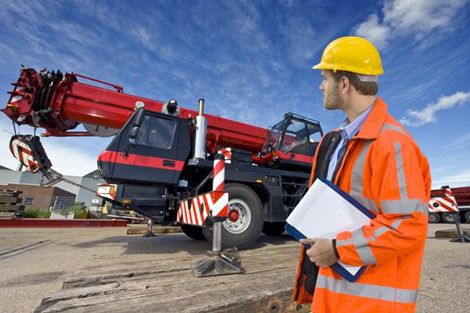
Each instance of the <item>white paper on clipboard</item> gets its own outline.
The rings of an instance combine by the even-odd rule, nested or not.
[[[339,232],[346,231],[353,231],[369,223],[374,214],[346,193],[325,179],[317,179],[286,220],[287,224],[286,229],[292,236],[298,240],[302,238],[321,238],[334,239]],[[337,263],[353,276],[357,274],[362,267],[347,265],[341,262]]]

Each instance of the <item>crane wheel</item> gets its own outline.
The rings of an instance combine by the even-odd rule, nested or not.
[[[202,230],[202,227],[185,224],[183,224],[182,226],[181,224],[181,229],[185,235],[195,240],[206,240]]]
[[[285,224],[285,222],[265,222],[262,231],[263,233],[270,236],[278,236],[283,234],[285,230],[284,228]]]
[[[229,195],[229,209],[228,218],[222,224],[222,247],[225,248],[237,247],[239,249],[244,249],[248,248],[255,243],[261,233],[263,226],[263,217],[262,204],[256,193],[250,188],[242,184],[230,183],[225,185],[225,190]],[[208,241],[212,241],[212,226],[207,226],[203,228],[203,234]]]
[[[430,212],[428,216],[428,223],[439,223],[441,221],[441,217],[438,213]]]
[[[466,212],[464,216],[465,218],[465,223],[470,223],[470,210]]]
[[[442,216],[442,220],[446,223],[455,223],[455,218],[453,213],[442,213],[441,218]]]

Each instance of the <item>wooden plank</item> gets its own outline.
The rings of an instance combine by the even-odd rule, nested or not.
[[[452,239],[457,238],[458,234],[456,229],[449,229],[445,230],[437,230],[435,233],[435,237],[438,238],[450,238]],[[468,227],[467,229],[463,228],[462,230],[465,235],[470,236],[470,230]]]
[[[192,268],[197,261],[209,257],[202,255],[192,256],[177,254],[173,255],[155,256],[155,260],[133,264],[129,262],[120,263],[118,262],[107,267],[99,267],[78,272],[64,282],[63,289],[45,298],[35,312],[39,313],[66,312],[76,313],[83,312],[106,312],[121,313],[134,311],[139,313],[152,312],[214,312],[218,313],[251,312],[293,312],[290,302],[298,252],[298,244],[290,241],[280,245],[270,245],[260,248],[241,252],[242,267],[247,271],[243,274],[197,278],[192,274]]]

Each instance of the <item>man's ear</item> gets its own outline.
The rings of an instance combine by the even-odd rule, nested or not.
[[[348,78],[344,76],[341,79],[340,84],[341,92],[344,94],[348,93],[351,86]]]

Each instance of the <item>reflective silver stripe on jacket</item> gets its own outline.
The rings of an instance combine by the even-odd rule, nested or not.
[[[353,237],[358,236],[363,241],[368,240],[364,242],[372,243],[377,240],[380,236],[390,230],[398,231],[400,224],[405,220],[411,218],[410,214],[395,219],[395,221],[389,226],[391,227],[386,226],[382,226],[374,230],[371,236],[367,238],[363,235],[362,229],[359,229],[353,232],[352,233]],[[348,238],[350,239],[337,240],[336,245],[337,247],[347,245],[355,244],[357,250],[358,248],[357,244],[361,240],[354,240],[354,238]],[[366,263],[369,264],[377,264],[375,263]]]
[[[400,142],[396,142],[394,145],[394,152],[397,168],[398,186],[400,194],[400,199],[396,200],[384,200],[380,202],[383,212],[391,214],[395,213],[400,214],[409,214],[413,212],[428,214],[428,204],[423,202],[419,199],[409,199],[407,189],[405,173],[403,163],[402,151]],[[372,211],[379,211],[374,200],[369,198],[366,198],[363,193],[363,175],[366,164],[366,157],[372,143],[371,141],[367,141],[355,161],[351,176],[351,188],[350,195],[367,208]],[[404,130],[394,125],[389,124],[385,124],[382,131],[390,129],[396,131],[400,131],[404,134],[406,134]]]
[[[394,142],[394,154],[396,163],[397,171],[398,185],[400,196],[400,200],[387,200],[381,201],[381,205],[384,213],[395,214],[410,214],[414,212],[418,212],[427,214],[428,210],[428,204],[423,202],[419,199],[412,199],[408,198],[408,194],[403,160],[401,144],[400,142]]]
[[[402,128],[398,126],[391,124],[384,124],[381,130],[381,133],[386,132],[384,131],[391,130],[396,131],[402,133],[404,135],[409,136],[409,134]]]
[[[402,154],[401,143],[397,141],[394,145],[394,153],[397,171],[398,185],[400,196],[400,200],[385,200],[381,201],[382,212],[390,214],[396,213],[404,216],[395,219],[391,226],[385,225],[376,229],[371,236],[366,238],[361,228],[353,232],[351,239],[343,240],[337,240],[337,246],[354,245],[362,263],[366,265],[378,263],[369,245],[374,242],[380,236],[390,230],[398,231],[398,228],[404,220],[410,218],[410,214],[414,212],[419,212],[427,214],[427,205],[418,199],[408,199],[408,195]],[[363,177],[366,164],[366,157],[373,142],[368,140],[364,145],[355,161],[351,175],[351,188],[350,195],[370,210],[379,211],[374,200],[365,197],[363,191]],[[398,131],[406,135],[405,131],[395,125],[385,124],[381,131],[389,130]]]
[[[368,209],[372,211],[378,211],[377,205],[375,204],[374,200],[364,197],[363,192],[363,173],[364,173],[366,157],[372,143],[372,141],[367,141],[364,145],[358,156],[355,161],[351,175],[351,186],[350,195],[356,200],[363,205]]]
[[[339,280],[319,274],[317,278],[316,288],[324,288],[330,291],[342,294],[354,296],[364,297],[372,299],[409,304],[415,303],[417,299],[417,290],[404,289],[360,283],[352,283],[346,280],[341,279]]]

